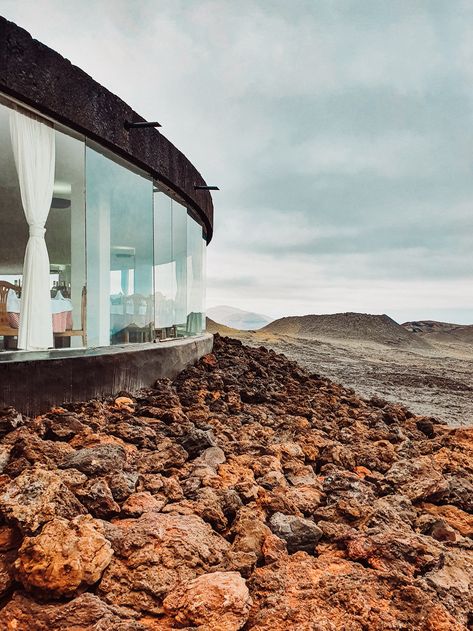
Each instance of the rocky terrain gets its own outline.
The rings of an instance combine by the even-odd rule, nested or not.
[[[387,316],[351,313],[319,316],[302,316],[283,318],[260,330],[250,332],[227,329],[214,322],[208,322],[209,331],[233,336],[255,347],[263,345],[296,360],[311,371],[315,371],[347,387],[354,388],[365,397],[379,396],[393,402],[401,402],[417,414],[432,415],[451,425],[473,425],[473,325],[456,325],[430,321],[408,322],[400,325]]]
[[[214,351],[173,381],[161,380],[135,398],[119,392],[113,399],[57,408],[31,420],[10,409],[0,412],[0,629],[4,631],[166,631],[177,629],[208,631],[378,631],[382,630],[465,631],[473,626],[473,428],[451,428],[378,398],[367,400],[267,349],[246,347],[238,340],[216,337]]]

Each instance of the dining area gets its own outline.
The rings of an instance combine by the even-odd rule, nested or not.
[[[82,292],[81,317],[81,325],[79,330],[73,330],[73,305],[70,295],[70,287],[54,282],[50,292],[50,305],[51,322],[54,341],[54,347],[59,348],[70,345],[64,340],[74,336],[82,336],[83,345],[86,345],[85,317],[86,303],[86,292],[84,287]],[[22,308],[22,287],[19,280],[12,283],[5,280],[0,280],[0,335],[3,339],[3,350],[18,350],[18,338]]]

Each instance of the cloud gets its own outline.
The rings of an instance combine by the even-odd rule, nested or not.
[[[358,310],[395,313],[404,318],[440,315],[461,321],[473,321],[473,75],[473,46],[469,26],[473,17],[473,5],[467,0],[450,3],[437,0],[382,2],[375,0],[320,0],[244,0],[234,3],[223,0],[141,0],[63,1],[0,0],[1,13],[31,31],[34,36],[63,54],[150,119],[161,120],[164,133],[195,163],[209,183],[221,185],[214,197],[216,212],[215,238],[208,251],[208,294],[211,304],[227,303],[271,314]]]

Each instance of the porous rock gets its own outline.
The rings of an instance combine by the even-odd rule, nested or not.
[[[116,524],[118,532],[113,542],[115,556],[104,574],[99,587],[99,595],[109,603],[131,607],[140,611],[159,612],[162,601],[166,594],[179,583],[191,580],[197,576],[221,565],[230,547],[229,543],[213,531],[211,527],[200,518],[194,515],[178,515],[149,512],[136,519],[122,520]]]
[[[473,558],[471,519],[473,512],[473,428],[451,428],[379,399],[367,400],[319,375],[311,374],[269,349],[245,347],[240,341],[215,337],[213,355],[182,372],[173,382],[164,379],[133,397],[122,406],[114,398],[56,408],[33,420],[9,411],[0,423],[0,581],[1,600],[0,621],[10,631],[72,629],[104,631],[163,631],[205,628],[217,631],[231,609],[230,625],[241,625],[246,616],[238,590],[229,589],[229,605],[214,581],[229,573],[240,587],[244,578],[253,602],[244,628],[253,631],[378,631],[400,629],[424,631],[465,631],[471,626]],[[115,552],[102,574],[89,554],[103,537]],[[72,571],[65,567],[70,554],[74,562]]]
[[[34,533],[43,524],[56,517],[62,517],[66,519],[70,519],[80,514],[84,514],[87,511],[62,481],[60,476],[52,471],[45,470],[39,467],[27,469],[16,478],[4,486],[0,494],[0,511],[8,521],[17,525],[24,533]]]
[[[244,579],[236,572],[217,572],[209,574],[204,574],[192,580],[188,583],[180,585],[168,594],[163,603],[164,609],[168,614],[173,615],[178,624],[196,627],[202,631],[237,631],[243,627],[247,621],[251,604],[251,598]]]
[[[322,530],[311,520],[291,515],[287,515],[280,513],[276,513],[271,516],[269,523],[271,529],[273,533],[285,541],[289,552],[294,552],[298,550],[304,550],[310,553],[314,551],[315,546],[323,534]]]
[[[66,457],[63,461],[61,466],[64,468],[72,467],[88,475],[101,475],[109,473],[116,470],[122,469],[125,462],[125,450],[119,445],[107,444],[104,444],[93,447],[80,449]]]
[[[37,602],[32,597],[17,592],[1,611],[0,631],[64,631],[68,630],[81,631],[147,631],[147,628],[138,622],[139,615],[132,611],[109,605],[96,596],[90,593],[85,593],[65,603],[47,603]]]
[[[71,596],[79,590],[83,590],[97,582],[110,562],[113,554],[110,544],[100,531],[100,524],[88,516],[80,516],[69,521],[61,518],[55,518],[46,524],[39,535],[25,538],[18,552],[18,557],[15,563],[16,577],[28,591],[34,591],[51,596]]]

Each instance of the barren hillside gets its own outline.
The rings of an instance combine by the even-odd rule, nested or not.
[[[432,341],[440,342],[449,344],[456,343],[473,344],[473,325],[461,325],[428,320],[404,322],[402,326],[407,330],[414,333],[417,337],[427,342]]]
[[[327,338],[341,340],[356,340],[362,342],[372,342],[397,347],[406,347],[423,348],[427,347],[426,342],[396,322],[386,315],[375,315],[350,312],[346,313],[323,315],[312,315],[284,317],[273,322],[260,330],[263,332],[295,336],[302,338],[318,338],[323,339]]]
[[[237,330],[232,328],[216,322],[211,319],[212,318],[206,317],[206,330],[210,333],[215,334],[217,333],[221,335],[228,336],[237,334],[240,332]]]

